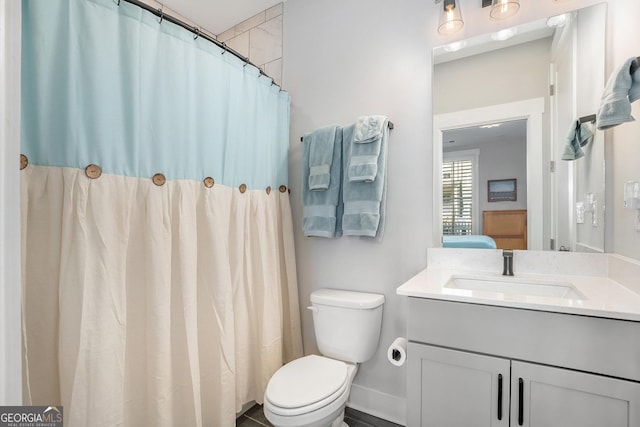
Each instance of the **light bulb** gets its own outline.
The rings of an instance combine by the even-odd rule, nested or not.
[[[498,20],[505,19],[515,15],[518,11],[520,7],[519,0],[493,0],[490,13],[491,18]]]

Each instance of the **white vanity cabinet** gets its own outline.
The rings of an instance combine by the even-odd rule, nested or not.
[[[630,427],[640,425],[640,385],[634,382],[564,369],[459,351],[421,344],[409,343],[409,426],[485,427],[512,426],[551,427]]]
[[[636,382],[558,368],[529,363],[513,361],[511,375],[511,426],[546,427],[627,427],[640,426],[640,385]]]
[[[409,342],[408,349],[408,406],[409,410],[408,426],[487,427],[509,426],[509,390],[510,360],[492,357]]]
[[[408,426],[461,427],[507,426],[552,427],[640,427],[640,322],[626,321],[421,298],[409,298],[408,349]]]

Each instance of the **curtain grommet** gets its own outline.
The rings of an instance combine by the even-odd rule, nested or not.
[[[214,186],[215,182],[213,178],[211,177],[206,177],[203,181],[205,187],[207,188],[211,188]]]
[[[271,188],[269,185],[266,189],[267,196],[268,194],[269,196],[271,192]]]
[[[241,193],[245,193],[247,188],[246,184],[241,184],[239,187],[240,194]]]
[[[157,186],[161,186],[165,184],[166,180],[166,177],[161,173],[156,173],[152,178],[153,183]]]
[[[102,170],[101,169],[98,165],[94,164],[89,164],[85,169],[85,175],[90,179],[95,179],[99,178],[102,174]]]
[[[22,170],[26,168],[28,166],[29,162],[27,156],[23,154],[20,154],[20,170]]]
[[[285,185],[281,185],[279,188],[280,193],[285,193],[287,191],[287,187]]]

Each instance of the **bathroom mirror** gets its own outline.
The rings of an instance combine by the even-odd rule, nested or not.
[[[605,252],[605,226],[604,215],[605,189],[604,166],[605,162],[604,137],[588,119],[597,112],[605,82],[606,4],[598,4],[565,14],[437,47],[433,50],[434,174],[434,235],[441,243],[445,235],[491,235],[500,248]],[[580,118],[594,129],[595,138],[583,148],[584,157],[573,161],[562,160],[570,127]]]

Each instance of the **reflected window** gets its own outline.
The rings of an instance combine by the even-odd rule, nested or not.
[[[442,209],[443,235],[468,235],[473,234],[473,184],[474,166],[473,159],[463,159],[444,161],[442,167],[443,198]]]

